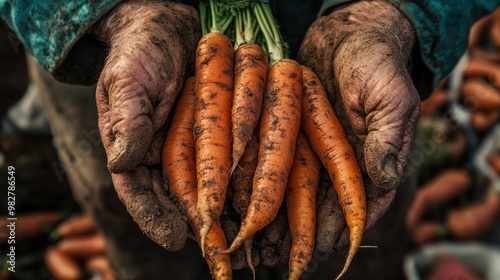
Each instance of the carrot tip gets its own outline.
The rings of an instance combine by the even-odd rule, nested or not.
[[[247,264],[250,270],[252,271],[253,279],[254,280],[256,279],[256,273],[255,269],[253,265],[252,258],[252,239],[248,239],[244,242],[246,258]]]
[[[351,263],[352,262],[357,251],[360,247],[361,239],[359,238],[353,238],[351,235],[351,243],[345,264],[342,270],[338,276],[337,276],[336,280],[339,280],[347,271]],[[354,228],[353,227],[352,232],[354,232],[358,229]],[[353,235],[353,233],[350,234]]]
[[[203,225],[200,230],[200,245],[202,253],[202,256],[205,257],[205,243],[210,227],[208,226]]]
[[[233,252],[243,244],[243,243],[247,238],[246,236],[242,236],[241,230],[233,241],[230,247],[224,250],[218,251],[218,253],[225,254],[229,254]]]

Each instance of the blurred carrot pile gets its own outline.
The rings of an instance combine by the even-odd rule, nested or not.
[[[498,232],[500,228],[500,193],[498,189],[500,172],[500,8],[493,13],[481,19],[471,28],[470,43],[460,77],[461,82],[455,91],[451,80],[454,74],[441,82],[439,87],[429,98],[422,102],[422,114],[418,139],[421,149],[416,149],[423,159],[420,166],[420,186],[407,216],[407,226],[416,247],[439,240],[500,242],[493,232]],[[460,115],[454,111],[461,107]]]

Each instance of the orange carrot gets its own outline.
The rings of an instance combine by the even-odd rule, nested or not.
[[[232,252],[237,248],[247,239],[270,223],[276,216],[284,198],[288,178],[293,162],[296,140],[300,125],[300,115],[302,99],[302,72],[300,66],[295,60],[283,59],[275,63],[268,72],[267,86],[264,97],[260,128],[259,163],[254,176],[253,183],[251,201],[239,232],[229,249],[224,252]]]
[[[201,238],[201,246],[204,254],[204,242],[214,220],[218,218],[222,211],[225,199],[231,165],[231,104],[233,96],[233,50],[231,40],[221,32],[212,32],[203,36],[197,47],[195,68],[196,72],[195,119],[194,132],[196,147],[196,161],[198,196],[197,211],[199,218]]]
[[[467,80],[463,83],[461,91],[461,96],[466,107],[470,107],[471,110],[485,110],[483,111],[495,110],[500,111],[500,93],[495,84],[491,84],[484,80],[479,78]]]
[[[353,259],[356,252],[360,245],[365,228],[366,218],[366,203],[365,192],[361,172],[353,150],[346,137],[345,133],[330,104],[325,91],[319,79],[316,75],[310,68],[303,66],[304,94],[304,99],[302,111],[302,128],[307,136],[313,148],[328,172],[338,194],[340,203],[350,232],[350,246],[344,267],[337,279],[344,275]]]
[[[195,99],[194,90],[196,82],[196,78],[192,77],[186,80],[181,94],[179,99],[169,132],[165,141],[162,153],[162,167],[170,192],[177,201],[182,211],[187,217],[195,234],[197,239],[201,247],[201,236],[196,208],[198,196],[197,193],[197,183],[195,159],[195,142],[193,136]],[[215,251],[221,248],[227,248],[227,244],[224,233],[218,222],[215,222],[206,237],[205,248],[206,253],[205,257],[209,266],[214,279],[231,279],[232,272],[229,255],[225,254],[215,253]]]
[[[268,68],[268,57],[264,50],[257,44],[244,44],[239,46],[234,55],[234,72],[235,76],[234,85],[234,95],[231,115],[232,121],[233,149],[232,154],[233,164],[231,170],[232,174],[245,151],[245,147],[252,136],[252,133],[259,119],[261,111],[263,96],[265,88]]]
[[[250,201],[252,190],[253,177],[258,163],[259,142],[258,137],[252,137],[247,144],[244,152],[241,158],[240,163],[232,175],[232,184],[233,194],[232,205],[234,210],[241,216],[242,220],[245,218]],[[252,251],[252,238],[248,238],[244,244],[248,267],[250,268],[255,278],[255,269],[254,269],[251,255]]]
[[[94,255],[105,254],[106,250],[106,242],[104,236],[95,232],[94,234],[86,236],[76,236],[62,239],[56,246],[62,253],[74,258],[84,259]]]
[[[56,231],[60,236],[65,237],[79,236],[95,232],[97,228],[94,222],[91,217],[85,214],[81,214],[81,215],[71,218],[65,221],[57,227]]]
[[[83,274],[82,270],[76,261],[69,256],[63,253],[59,250],[54,247],[51,247],[46,250],[44,258],[48,269],[54,275],[55,279],[66,280],[76,280],[81,279]]]
[[[289,175],[286,193],[287,210],[289,226],[292,240],[289,262],[289,279],[299,279],[311,259],[314,248],[315,233],[316,227],[316,195],[321,173],[321,163],[312,149],[306,136],[301,132],[299,132],[292,169]]]

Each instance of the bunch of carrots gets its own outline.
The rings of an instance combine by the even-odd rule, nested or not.
[[[200,2],[200,15],[203,34],[196,51],[195,76],[188,78],[178,99],[173,120],[163,147],[162,166],[169,191],[187,218],[215,279],[231,279],[230,254],[243,244],[251,270],[252,237],[273,221],[285,200],[292,242],[289,260],[289,279],[299,279],[312,256],[316,231],[316,195],[322,166],[326,169],[338,194],[350,232],[350,246],[345,266],[337,279],[345,273],[360,245],[366,220],[366,202],[361,173],[353,151],[335,114],[319,79],[311,69],[287,58],[284,44],[268,3],[257,0],[223,1],[208,0]],[[241,217],[241,228],[229,248],[219,220],[229,188],[233,197],[230,204]]]

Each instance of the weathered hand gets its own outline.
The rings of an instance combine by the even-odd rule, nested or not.
[[[358,161],[365,177],[365,186],[367,197],[367,228],[371,228],[389,207],[394,197],[396,189],[403,175],[403,168],[408,158],[416,124],[420,113],[420,100],[411,80],[407,67],[415,38],[411,25],[401,12],[386,1],[356,1],[355,3],[339,6],[328,15],[318,18],[309,29],[299,51],[298,61],[312,68],[322,80],[336,113],[344,128],[348,138],[355,151]],[[342,217],[336,217],[341,213],[338,203],[329,199],[320,206],[318,217],[318,243],[321,235],[329,240],[321,240],[323,247],[318,249],[325,251],[343,248],[348,242],[348,232]],[[331,224],[331,219],[338,219],[337,223]]]
[[[109,46],[109,53],[105,65],[98,82],[96,96],[99,119],[99,127],[108,159],[108,167],[112,175],[114,185],[118,195],[143,232],[156,242],[169,250],[178,250],[182,248],[186,239],[187,226],[180,213],[167,196],[162,186],[160,169],[161,151],[165,137],[166,121],[173,103],[181,88],[186,73],[193,73],[191,67],[194,63],[194,54],[197,42],[200,36],[198,15],[194,9],[188,6],[167,1],[145,0],[135,0],[122,3],[116,7],[95,26],[94,33]]]

